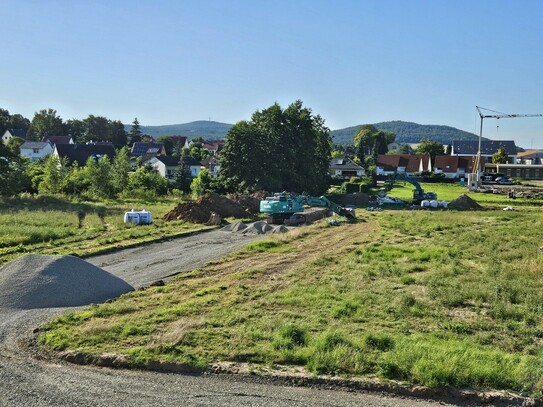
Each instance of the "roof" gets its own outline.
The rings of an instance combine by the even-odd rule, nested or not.
[[[532,150],[527,150],[523,152],[519,152],[517,155],[518,158],[538,158],[543,156],[543,150],[539,149],[530,149]]]
[[[20,147],[20,149],[42,149],[48,146],[50,146],[50,143],[48,142],[43,142],[29,141],[25,141]]]
[[[44,136],[42,139],[43,142],[49,141],[52,144],[68,144],[72,141],[72,137],[70,136]]]
[[[386,171],[395,171],[399,167],[405,167],[405,172],[412,173],[419,172],[420,170],[421,160],[422,162],[422,166],[425,171],[428,169],[431,158],[429,155],[422,155],[400,154],[393,154],[391,155],[378,155],[377,166],[382,167]]]
[[[179,166],[180,157],[176,156],[156,156],[155,159],[161,162],[166,166],[169,167]],[[199,166],[203,165],[200,162],[193,158],[189,156],[184,156],[183,159],[185,165],[192,166]]]
[[[147,154],[148,155],[156,155],[162,151],[164,147],[163,143],[145,142],[135,142],[132,147],[131,154],[136,157],[142,156]]]
[[[475,159],[473,156],[469,157],[445,155],[435,156],[435,161],[434,168],[438,169],[445,173],[456,173],[459,169],[463,169],[467,172],[471,172],[473,168]]]
[[[89,157],[94,157],[97,159],[105,155],[111,158],[115,157],[115,149],[112,143],[104,143],[102,144],[56,144],[55,148],[59,157],[68,159],[68,163],[71,164],[76,161],[79,166],[84,166],[86,163]]]
[[[346,171],[359,170],[363,170],[363,167],[354,162],[352,159],[348,158],[332,158],[330,162],[330,169],[335,170],[342,170]]]
[[[26,138],[26,131],[23,129],[18,129],[10,128],[6,130],[6,131],[10,133],[12,136],[22,138]]]
[[[211,164],[213,165],[217,165],[219,164],[219,160],[217,157],[213,156],[210,156],[201,161],[201,163],[202,165],[207,167],[208,166]]]
[[[185,145],[187,141],[187,137],[186,136],[182,136],[176,135],[174,136],[168,136],[168,137],[174,144],[175,145],[179,144],[179,145],[183,146]]]
[[[505,148],[508,156],[514,156],[517,154],[517,150],[514,140],[506,140],[502,141],[498,140],[481,140],[481,155],[485,155],[490,156],[496,153],[500,147]],[[452,154],[457,155],[467,155],[472,156],[477,154],[478,150],[478,140],[454,140],[452,144]]]

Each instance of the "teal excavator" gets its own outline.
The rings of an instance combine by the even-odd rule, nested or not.
[[[385,183],[383,190],[381,190],[379,195],[384,195],[393,188],[396,181],[404,181],[412,184],[415,188],[413,191],[413,204],[420,204],[424,200],[437,200],[437,194],[433,192],[425,192],[417,181],[413,179],[405,174],[401,173],[393,173],[390,177]]]
[[[291,225],[306,223],[306,215],[304,212],[305,206],[314,207],[325,207],[342,216],[352,219],[356,218],[354,210],[342,207],[331,201],[325,196],[316,197],[307,195],[296,195],[285,192],[277,193],[260,201],[260,212],[268,215],[267,222],[275,224],[287,223]]]

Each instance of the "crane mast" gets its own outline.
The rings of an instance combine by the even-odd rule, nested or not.
[[[543,117],[543,114],[510,114],[498,112],[478,106],[475,106],[478,112],[480,117],[480,130],[478,146],[478,150],[475,164],[472,173],[474,177],[476,177],[477,182],[479,182],[480,175],[481,171],[481,144],[483,128],[483,120],[486,118],[494,118],[498,119],[503,118],[511,118],[534,117]],[[494,114],[483,114],[482,110],[493,113]]]

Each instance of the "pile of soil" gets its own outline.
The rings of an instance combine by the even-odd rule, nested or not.
[[[462,194],[456,199],[452,201],[448,204],[448,208],[460,210],[479,210],[484,208],[480,205],[474,200],[467,195],[466,194]]]
[[[267,192],[263,191],[261,192],[257,192],[250,195],[240,194],[229,194],[228,198],[235,202],[246,210],[249,214],[258,214],[260,211],[260,201],[265,198]]]
[[[133,287],[121,279],[100,268],[74,256],[51,256],[31,254],[17,258],[0,269],[0,308],[21,309],[27,309],[81,306],[93,303],[101,303],[109,299],[115,298],[127,292],[132,291]]]
[[[192,202],[182,203],[178,205],[171,211],[164,215],[163,219],[167,221],[176,220],[182,220],[193,223],[199,223],[203,224],[209,221],[213,211],[222,218],[232,217],[239,218],[250,216],[251,213],[246,210],[241,205],[225,196],[214,193],[210,193],[203,196],[197,200]]]

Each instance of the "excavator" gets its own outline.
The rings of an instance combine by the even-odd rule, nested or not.
[[[413,191],[413,204],[420,204],[424,200],[429,200],[429,201],[437,199],[437,194],[433,192],[425,192],[417,181],[413,179],[405,174],[401,173],[393,173],[390,177],[385,183],[384,187],[379,193],[380,196],[384,196],[393,188],[396,181],[404,181],[412,184],[415,188]]]
[[[357,219],[353,209],[343,207],[331,201],[325,196],[316,197],[307,195],[296,195],[285,192],[277,193],[260,201],[260,212],[268,214],[267,223],[276,224],[283,224],[296,225],[305,223],[311,219],[311,213],[304,212],[305,206],[314,207],[325,207],[336,213],[349,219]]]

